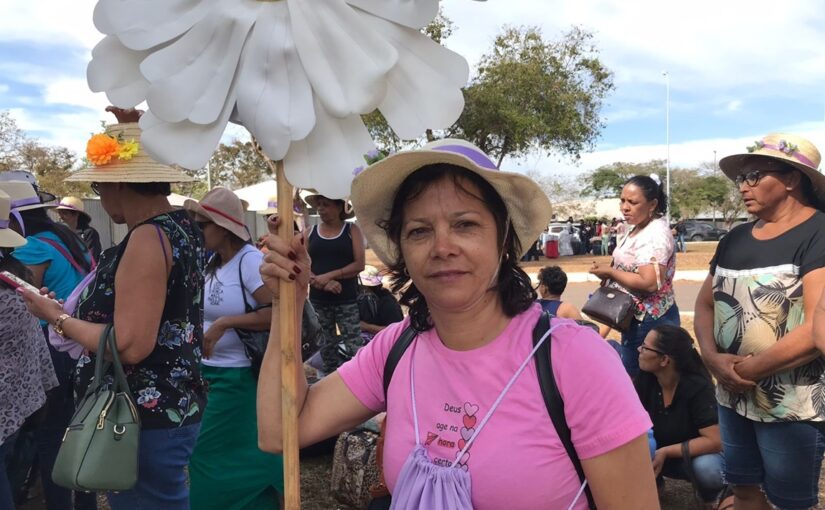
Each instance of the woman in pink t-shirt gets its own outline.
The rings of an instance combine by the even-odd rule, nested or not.
[[[300,445],[309,445],[349,429],[381,411],[387,411],[383,472],[393,499],[391,508],[469,508],[482,509],[519,508],[586,509],[589,503],[582,493],[588,487],[598,508],[625,509],[659,509],[647,438],[650,421],[614,351],[594,332],[566,319],[552,319],[550,351],[553,375],[562,398],[573,445],[587,482],[584,486],[555,429],[542,396],[534,359],[533,332],[542,312],[529,278],[517,264],[526,246],[539,235],[551,215],[550,201],[535,183],[521,174],[500,172],[487,156],[468,142],[447,139],[430,143],[419,150],[396,153],[364,170],[353,181],[351,200],[370,246],[389,269],[393,287],[409,310],[409,317],[384,329],[348,363],[309,389],[302,380],[297,393]],[[258,384],[259,443],[267,452],[281,450],[280,349],[268,349]],[[268,254],[261,269],[264,281],[277,295],[280,281],[297,281],[299,306],[305,298],[309,261],[301,236],[288,243],[271,235]],[[383,383],[385,363],[394,344],[410,328],[417,333],[397,364],[385,395]]]

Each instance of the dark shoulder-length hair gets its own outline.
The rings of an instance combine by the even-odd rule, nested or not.
[[[712,380],[710,374],[703,363],[698,352],[694,347],[693,339],[685,329],[674,325],[664,324],[656,326],[652,329],[656,334],[655,348],[667,356],[673,361],[676,372],[682,377],[691,375],[701,377],[712,385]],[[639,395],[646,395],[648,390],[659,385],[655,375],[641,370],[634,381]]]
[[[502,247],[497,281],[491,290],[497,292],[504,312],[509,317],[513,317],[527,310],[537,297],[529,277],[518,265],[522,246],[516,235],[505,204],[494,188],[478,174],[457,166],[446,164],[436,164],[422,167],[406,178],[397,191],[389,218],[376,222],[385,231],[390,241],[396,245],[397,257],[389,266],[390,285],[393,292],[400,295],[400,303],[408,307],[412,326],[417,331],[425,331],[433,327],[427,302],[407,273],[407,267],[400,248],[405,206],[435,184],[445,180],[451,181],[459,191],[483,202],[495,219],[498,239],[498,245]],[[474,191],[468,184],[473,185],[479,192]]]
[[[0,271],[7,271],[29,283],[33,283],[33,278],[31,273],[26,266],[13,257],[13,249],[11,248],[0,247]],[[12,287],[4,282],[0,281],[0,288],[10,288]]]

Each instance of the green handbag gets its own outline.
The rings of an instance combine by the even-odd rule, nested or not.
[[[114,329],[111,324],[106,326],[101,336],[96,358],[95,375],[74,414],[67,428],[52,471],[53,482],[69,489],[85,491],[119,491],[133,489],[138,477],[138,452],[140,429],[140,421],[117,351]],[[102,384],[104,376],[111,370],[114,376],[114,384],[110,387]],[[111,354],[112,364],[105,360],[107,350]]]

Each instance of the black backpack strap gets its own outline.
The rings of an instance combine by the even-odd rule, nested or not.
[[[403,331],[392,347],[385,362],[383,380],[383,386],[385,401],[386,403],[388,388],[390,383],[395,369],[400,361],[400,360],[417,335],[417,333],[409,324]]]
[[[252,312],[254,310],[249,303],[245,295],[246,291],[243,281],[242,267],[243,259],[250,252],[248,252],[241,255],[238,266],[238,274],[241,291],[242,296],[245,307],[245,312],[248,313]]]
[[[541,344],[535,355],[536,366],[541,392],[551,419],[558,435],[582,483],[586,480],[584,472],[571,438],[571,432],[567,423],[564,411],[564,402],[558,389],[552,368],[551,349],[551,337]],[[533,345],[535,346],[549,329],[551,316],[549,313],[542,313],[536,326],[533,331]],[[595,510],[596,506],[589,485],[584,488],[589,508]]]

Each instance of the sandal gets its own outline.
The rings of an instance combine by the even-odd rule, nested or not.
[[[734,507],[734,494],[731,486],[725,485],[720,494],[718,498],[718,503],[714,510],[732,510]]]

